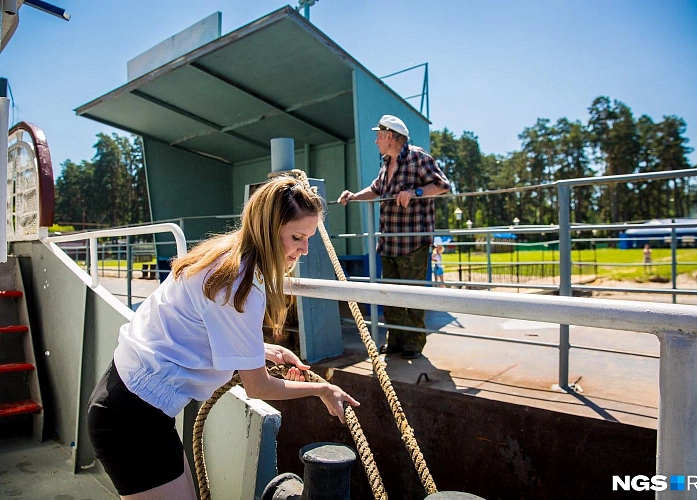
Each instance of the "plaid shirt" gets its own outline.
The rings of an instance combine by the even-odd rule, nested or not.
[[[397,167],[389,184],[387,182],[387,172],[390,159],[385,157],[377,178],[371,183],[371,190],[381,198],[394,198],[401,191],[419,188],[432,183],[444,189],[450,189],[450,183],[431,156],[421,148],[405,143],[396,159]],[[394,199],[380,202],[379,228],[382,233],[429,232],[434,230],[434,199],[413,197],[406,208],[400,207]],[[423,246],[432,244],[432,236],[407,236],[383,237],[378,238],[377,252],[384,256],[395,257],[409,254]]]

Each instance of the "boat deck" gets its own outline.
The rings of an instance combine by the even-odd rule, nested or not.
[[[545,347],[463,337],[472,334],[507,340],[515,339],[554,343],[558,341],[559,326],[554,324],[455,314],[428,312],[426,325],[437,333],[430,333],[422,358],[405,361],[397,355],[380,356],[392,380],[444,391],[453,391],[472,396],[655,429],[658,415],[658,358],[575,349],[571,349],[569,382],[575,384],[577,391],[566,393],[554,388],[558,381],[558,356],[556,348]],[[36,443],[29,437],[0,438],[0,498],[36,499],[43,498],[79,498],[89,498],[97,500],[118,498],[104,475],[70,473],[70,449],[55,442]],[[657,355],[659,350],[658,339],[648,334],[570,326],[571,344]],[[372,376],[372,367],[355,325],[346,308],[342,308],[342,328],[345,347],[343,355],[317,364],[312,368],[322,374],[326,367]],[[132,293],[136,296],[147,296],[158,284],[156,280],[133,280]],[[99,281],[113,293],[124,293],[125,279],[103,278]],[[617,298],[670,302],[669,295],[634,296],[619,293]],[[689,297],[679,302],[688,303],[697,297]]]
[[[119,497],[105,474],[95,474],[91,472],[76,474],[72,473],[71,449],[54,441],[37,442],[31,436],[13,436],[11,437],[0,437],[0,498],[19,500],[42,500],[46,499],[67,500],[87,499],[94,500],[113,500]]]
[[[658,384],[659,362],[656,358],[572,349],[570,355],[569,381],[577,390],[568,393],[558,389],[558,352],[557,348],[511,343],[504,340],[530,340],[553,343],[558,342],[559,326],[555,324],[481,317],[469,315],[428,312],[427,327],[440,332],[430,333],[422,356],[414,360],[403,360],[398,354],[381,356],[390,379],[446,391],[454,391],[478,397],[656,429],[658,413]],[[610,348],[658,356],[659,343],[657,338],[649,334],[621,331],[613,331],[570,326],[571,345]],[[321,363],[321,367],[331,367],[371,376],[372,367],[355,325],[344,324],[345,351],[343,356]],[[505,341],[495,341],[463,337],[462,333],[484,335]],[[385,336],[381,331],[381,343]]]

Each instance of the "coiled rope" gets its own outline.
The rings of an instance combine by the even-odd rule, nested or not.
[[[234,386],[242,384],[239,374],[235,374],[230,381],[218,389],[200,408],[194,424],[193,439],[194,462],[201,500],[211,500],[210,490],[205,463],[203,448],[203,434],[205,421],[210,411],[217,401]],[[345,406],[345,419],[352,436],[365,471],[375,499],[384,500],[388,498],[371,451],[356,415],[351,406]],[[279,365],[268,368],[269,374],[276,377],[284,377],[288,371],[288,366]],[[303,374],[307,382],[328,383],[323,378],[310,370],[305,370]]]
[[[348,305],[355,320],[362,340],[366,348],[380,385],[385,395],[400,433],[427,495],[430,495],[438,491],[421,452],[412,428],[409,424],[379,355],[378,349],[370,334],[362,314],[356,302],[349,300]],[[203,451],[203,430],[207,416],[214,404],[227,392],[242,381],[237,373],[229,382],[217,390],[200,408],[195,422],[193,436],[194,462],[202,500],[210,500],[210,492]],[[375,500],[388,499],[378,470],[364,434],[353,409],[348,404],[345,408],[345,418],[368,478]],[[318,229],[332,263],[337,278],[341,281],[347,280],[322,220],[318,224]],[[302,181],[306,188],[311,189],[305,172],[297,169],[269,174],[269,178],[281,175],[292,175]],[[316,374],[308,370],[302,373],[308,382],[327,382]],[[284,376],[287,372],[287,367],[277,366],[268,369],[270,374]]]

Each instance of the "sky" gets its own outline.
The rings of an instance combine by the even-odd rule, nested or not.
[[[588,109],[595,97],[606,96],[626,103],[637,117],[645,114],[657,122],[669,114],[683,118],[687,125],[688,146],[697,149],[697,0],[535,0],[421,0],[320,0],[311,8],[310,21],[378,78],[423,63],[428,63],[429,105],[433,131],[447,128],[458,136],[467,130],[477,135],[482,153],[504,155],[521,149],[518,134],[541,118],[588,121]],[[18,30],[0,56],[0,76],[8,79],[12,95],[10,122],[30,121],[46,132],[57,178],[64,161],[92,160],[97,133],[126,133],[76,115],[74,109],[125,84],[127,61],[216,11],[221,11],[223,35],[286,5],[282,0],[186,0],[126,0],[118,1],[50,0],[72,16],[68,22],[23,5]],[[384,81],[404,97],[420,93],[424,76],[423,67]],[[697,151],[689,155],[690,164],[697,164]],[[418,110],[419,98],[410,101]]]

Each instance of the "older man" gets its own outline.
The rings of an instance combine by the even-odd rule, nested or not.
[[[376,144],[383,157],[383,163],[377,177],[371,185],[356,193],[345,190],[337,200],[344,205],[351,200],[371,200],[378,197],[386,199],[380,203],[380,230],[382,234],[378,241],[377,252],[382,256],[382,279],[426,280],[432,237],[424,235],[400,236],[389,236],[389,233],[430,232],[434,230],[434,198],[423,198],[449,192],[450,183],[431,156],[421,148],[409,144],[409,131],[404,122],[396,116],[384,115],[372,130],[376,131]],[[401,353],[401,358],[412,359],[420,356],[426,342],[426,334],[389,327],[386,344],[380,347],[380,352],[386,354]],[[425,328],[425,310],[384,306],[385,323],[394,325]]]

